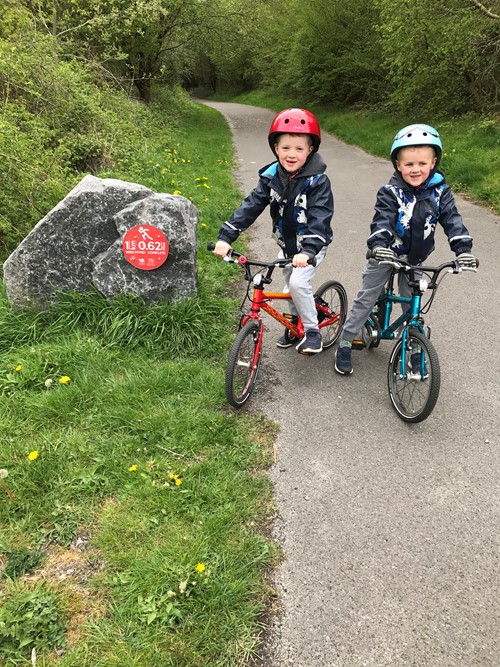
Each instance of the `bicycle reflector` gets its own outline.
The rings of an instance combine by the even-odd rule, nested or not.
[[[419,278],[419,289],[421,292],[425,292],[428,288],[429,283],[428,282],[426,279],[421,278],[420,280]]]
[[[260,286],[263,282],[263,277],[261,273],[258,273],[254,275],[253,279],[253,283],[256,287]]]

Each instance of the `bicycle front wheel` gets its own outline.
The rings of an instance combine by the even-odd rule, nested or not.
[[[231,348],[227,365],[225,383],[226,398],[233,407],[239,408],[245,403],[252,393],[261,363],[261,345],[262,323],[250,319],[240,330]]]
[[[333,345],[339,337],[347,316],[348,302],[347,295],[345,290],[341,283],[332,280],[324,283],[319,287],[314,296],[318,317],[319,327],[322,335],[323,343],[323,348],[327,349]]]
[[[393,406],[400,418],[407,422],[414,423],[421,422],[430,415],[436,404],[439,395],[440,385],[440,370],[438,356],[433,344],[420,331],[410,330],[406,338],[406,343],[403,348],[403,338],[397,342],[391,354],[388,370],[388,386],[390,398]]]

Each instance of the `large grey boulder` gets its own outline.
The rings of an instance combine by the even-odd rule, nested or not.
[[[149,303],[156,302],[167,299],[173,301],[196,294],[197,211],[193,204],[185,198],[177,195],[163,194],[154,194],[131,204],[116,214],[114,220],[120,236],[107,250],[95,258],[92,279],[96,288],[108,298],[125,293],[140,294],[143,299]],[[122,240],[127,231],[138,224],[148,224],[161,230],[167,238],[170,246],[168,257],[163,265],[152,271],[145,271],[135,268],[125,259],[122,247]]]
[[[8,299],[12,304],[20,306],[34,305],[42,307],[55,298],[58,292],[87,291],[93,286],[108,297],[131,293],[141,297],[150,303],[167,299],[172,300],[196,294],[197,209],[188,200],[180,196],[155,193],[142,185],[111,179],[100,179],[90,175],[85,177],[68,195],[37,224],[4,264],[4,280]],[[123,256],[122,241],[127,230],[138,224],[148,224],[160,228],[170,243],[170,253],[165,263],[152,271],[146,271],[131,265]]]

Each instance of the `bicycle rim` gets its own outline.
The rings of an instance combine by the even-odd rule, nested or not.
[[[260,335],[262,326],[259,322],[252,320],[247,322],[239,332],[231,348],[226,371],[225,389],[228,402],[234,407],[239,408],[246,402],[252,393],[261,363],[261,344]]]
[[[328,281],[321,285],[314,295],[318,316],[319,326],[322,336],[324,349],[331,347],[339,337],[346,318],[348,305],[347,295],[343,286],[337,281]]]
[[[422,334],[416,331],[410,331],[407,337],[407,341],[404,351],[405,368],[404,377],[402,377],[403,340],[398,341],[391,354],[388,370],[388,386],[390,398],[393,406],[400,418],[407,422],[416,423],[424,420],[430,415],[436,404],[439,395],[440,385],[440,370],[438,356],[433,344]],[[410,356],[417,350],[421,350],[422,360],[418,369],[411,369]],[[421,369],[425,369],[423,380]]]

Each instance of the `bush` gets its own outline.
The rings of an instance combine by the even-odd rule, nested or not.
[[[84,68],[79,62],[61,53],[58,45],[51,36],[39,33],[27,14],[18,9],[9,9],[4,17],[11,30],[0,30],[0,100],[3,112],[0,122],[0,181],[0,257],[5,258],[29,232],[37,222],[65,196],[86,173],[109,176],[136,171],[138,147],[147,147],[149,133],[158,132],[155,111],[128,97],[124,93],[97,79],[97,68]],[[166,106],[169,113],[168,126],[187,102],[187,96],[176,90],[162,97],[164,119]]]

